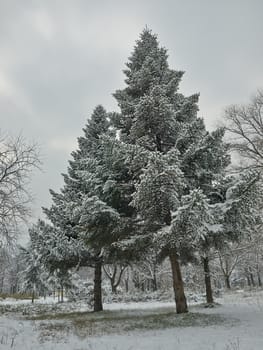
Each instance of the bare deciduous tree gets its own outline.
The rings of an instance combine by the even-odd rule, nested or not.
[[[7,135],[0,135],[0,245],[9,244],[15,237],[18,223],[27,218],[30,212],[29,203],[33,200],[29,189],[30,176],[33,169],[40,167],[38,148],[36,144],[27,144],[22,136],[20,136],[13,138]]]
[[[263,168],[263,90],[261,90],[251,99],[251,103],[247,105],[233,105],[227,108],[225,112],[227,123],[226,129],[231,133],[231,140],[233,149],[237,151],[240,155],[253,162],[253,165],[257,167]]]
[[[124,264],[120,264],[114,263],[115,264],[107,265],[103,265],[103,269],[105,274],[110,281],[111,285],[112,293],[117,293],[117,289],[121,281],[122,276],[124,272],[128,265]]]

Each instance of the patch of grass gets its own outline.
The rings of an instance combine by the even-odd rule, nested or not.
[[[87,312],[79,313],[75,312],[73,313],[53,315],[39,315],[32,318],[40,332],[42,338],[46,339],[51,337],[60,338],[71,333],[81,338],[86,338],[92,336],[98,336],[112,334],[121,334],[136,331],[157,330],[180,327],[203,327],[225,323],[225,319],[219,315],[213,314],[205,314],[197,312],[177,315],[173,309],[169,308],[161,308],[150,310],[132,310],[110,311],[105,311],[97,313]]]
[[[86,313],[87,312],[66,312],[50,313],[49,314],[50,310],[47,310],[45,313],[45,310],[41,310],[40,313],[34,314],[27,314],[24,318],[27,320],[39,321],[44,320],[57,320],[70,319],[75,317],[76,316]]]
[[[105,310],[100,312],[86,311],[70,311],[68,310],[60,313],[58,309],[56,313],[52,312],[48,312],[51,310],[41,310],[45,312],[34,315],[29,314],[26,318],[29,320],[36,320],[34,321],[41,320],[68,320],[81,319],[83,317],[91,321],[100,320],[121,319],[125,319],[128,317],[135,317],[151,315],[156,313],[160,314],[167,313],[171,312],[171,313],[175,314],[175,308],[167,307],[159,307],[161,308],[147,309],[138,310],[140,309],[115,310]]]
[[[207,302],[203,303],[202,303],[195,305],[195,308],[201,307],[202,308],[216,308],[221,306],[222,305],[216,302],[210,303],[205,303]]]

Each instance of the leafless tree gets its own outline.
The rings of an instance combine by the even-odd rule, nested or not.
[[[246,105],[233,105],[227,108],[225,112],[226,121],[227,121],[226,129],[230,132],[232,147],[243,157],[249,160],[251,164],[262,169],[263,169],[263,90],[259,90],[255,96],[251,100],[250,104]]]
[[[232,244],[228,246],[225,246],[223,251],[219,250],[218,253],[218,257],[219,265],[225,281],[225,285],[227,289],[231,289],[231,281],[230,279],[233,272],[239,263],[243,260],[244,260],[244,256],[246,255],[246,247],[238,245],[239,244]]]
[[[117,293],[117,289],[120,283],[124,272],[128,265],[124,264],[118,264],[117,263],[113,264],[103,265],[103,269],[106,276],[110,281],[111,285],[112,293]]]
[[[24,138],[20,136],[13,138],[7,135],[0,135],[0,245],[9,244],[14,239],[17,232],[18,223],[22,220],[26,220],[29,214],[30,214],[29,205],[32,200],[32,197],[29,188],[30,177],[31,173],[34,168],[39,168],[40,164],[38,148],[36,144],[29,144],[25,142]]]

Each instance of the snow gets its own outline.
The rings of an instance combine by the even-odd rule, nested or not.
[[[104,307],[105,310],[144,310],[157,308],[164,307],[172,307],[176,304],[173,302],[154,301],[151,301],[147,302],[137,302],[123,303],[119,303],[105,304]]]
[[[114,334],[95,336],[86,334],[86,336],[81,335],[77,336],[67,332],[55,340],[48,340],[48,336],[44,339],[39,339],[39,330],[41,327],[41,321],[28,321],[24,319],[14,318],[13,314],[0,317],[0,349],[8,349],[31,350],[35,349],[46,350],[111,350],[199,350],[263,350],[263,292],[243,292],[228,294],[218,301],[223,305],[212,309],[202,309],[194,305],[190,311],[213,315],[220,315],[224,318],[225,322],[207,326],[181,327],[160,330],[142,331],[131,331],[121,334]],[[174,305],[171,303],[150,302],[146,303],[114,304],[106,305],[105,309],[110,310],[129,310],[135,312],[139,318],[143,310],[150,310],[161,306],[165,307]],[[57,325],[61,324],[65,321],[60,320],[56,320]]]

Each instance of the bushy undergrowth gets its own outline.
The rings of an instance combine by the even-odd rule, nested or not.
[[[172,301],[173,299],[173,292],[169,290],[167,291],[144,292],[135,290],[128,293],[109,293],[105,295],[104,296],[104,302],[106,303],[110,303],[114,302],[115,303],[122,302],[126,303],[131,302],[137,302],[158,301]]]
[[[115,293],[110,293],[104,294],[104,303],[116,303],[120,302],[124,303],[135,302],[148,302],[152,301],[161,302],[174,302],[174,291],[171,289],[169,289],[164,291],[160,290],[152,292],[147,291],[147,292],[138,291],[135,290],[128,293],[119,292],[114,294]],[[201,303],[205,301],[205,296],[201,293],[195,293],[190,291],[186,291],[187,297],[188,302],[192,304],[197,303]]]
[[[42,315],[62,313],[68,313],[75,312],[80,310],[87,311],[91,311],[91,309],[88,305],[81,303],[74,303],[64,302],[66,303],[43,304],[38,303],[34,304],[29,303],[25,304],[0,304],[0,314],[7,314],[12,313],[17,314],[23,316]]]

